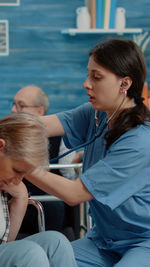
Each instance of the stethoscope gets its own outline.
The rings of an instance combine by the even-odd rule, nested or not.
[[[57,161],[62,158],[74,151],[80,150],[80,149],[85,147],[89,145],[95,141],[96,139],[97,138],[101,135],[104,128],[103,128],[101,132],[98,134],[95,132],[95,134],[93,138],[89,141],[75,147],[71,149],[59,156],[50,160],[50,163],[55,163],[53,162]],[[106,124],[105,125],[106,127]]]
[[[127,95],[127,91],[125,90],[124,90],[124,97],[120,104],[108,119],[104,121],[102,128],[101,126],[101,131],[99,132],[97,131],[98,125],[99,127],[98,120],[98,110],[95,111],[95,132],[94,136],[91,140],[86,142],[71,149],[61,155],[57,156],[57,157],[50,160],[50,163],[55,163],[53,162],[57,161],[62,158],[74,151],[80,150],[80,149],[85,147],[89,145],[94,142],[97,138],[101,136],[106,126],[108,126],[108,124],[113,118],[120,108],[124,102]]]

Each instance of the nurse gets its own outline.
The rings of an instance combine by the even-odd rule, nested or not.
[[[70,148],[80,145],[84,145],[83,174],[74,181],[63,179],[57,175],[48,172],[38,171],[34,171],[27,176],[29,180],[47,192],[60,198],[70,205],[75,205],[85,201],[89,201],[90,209],[90,213],[93,223],[92,229],[87,233],[85,237],[72,243],[78,267],[87,267],[91,266],[106,267],[114,266],[117,267],[149,267],[150,265],[150,114],[148,109],[143,103],[142,90],[146,77],[146,70],[144,57],[140,49],[133,41],[127,40],[114,40],[114,39],[98,45],[91,50],[89,55],[88,70],[88,75],[83,85],[89,98],[89,102],[82,105],[75,109],[54,115],[46,116],[41,118],[47,127],[49,136],[60,135],[64,135],[65,144]]]

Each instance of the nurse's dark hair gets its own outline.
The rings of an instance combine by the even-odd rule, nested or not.
[[[144,84],[146,77],[146,67],[144,55],[137,44],[130,40],[113,39],[97,45],[90,51],[89,55],[94,57],[95,62],[101,65],[105,68],[109,70],[116,75],[121,78],[123,78],[127,76],[131,78],[132,82],[131,86],[127,91],[127,96],[134,101],[135,105],[134,107],[125,110],[120,113],[113,126],[110,130],[108,130],[105,136],[107,143],[107,148],[117,139],[124,133],[129,130],[137,126],[137,125],[144,124],[146,120],[150,121],[150,113],[148,108],[144,105],[142,97],[142,92]]]

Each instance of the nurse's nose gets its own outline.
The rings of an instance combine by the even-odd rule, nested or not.
[[[87,77],[83,84],[83,88],[87,90],[91,90],[92,88],[91,81],[90,83],[90,79],[91,78]]]

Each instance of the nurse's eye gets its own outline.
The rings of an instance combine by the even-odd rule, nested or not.
[[[96,75],[95,74],[92,78],[94,79],[92,80],[100,81],[101,79],[101,77]]]

